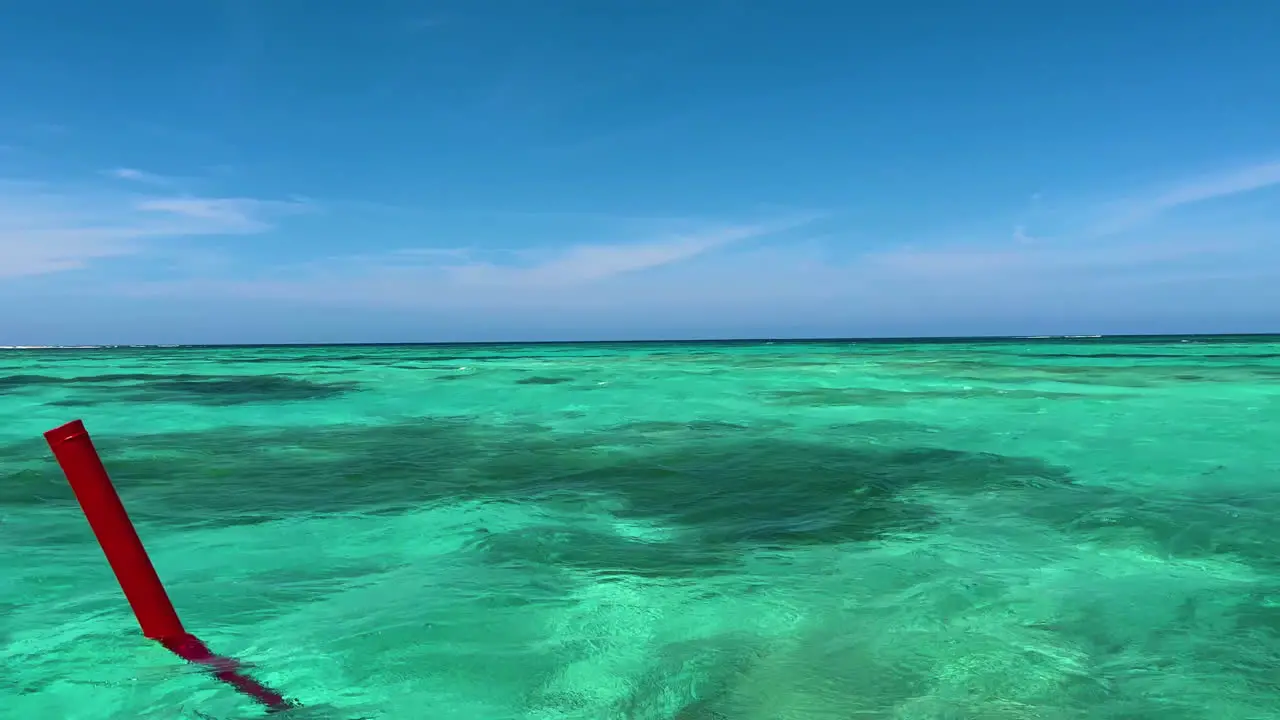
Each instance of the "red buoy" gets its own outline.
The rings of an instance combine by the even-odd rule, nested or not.
[[[82,421],[76,420],[45,433],[45,437],[65,475],[138,621],[144,636],[155,640],[186,661],[203,666],[219,679],[274,711],[284,710],[297,706],[280,694],[240,672],[240,664],[237,660],[214,655],[203,642],[185,630],[111,481]]]

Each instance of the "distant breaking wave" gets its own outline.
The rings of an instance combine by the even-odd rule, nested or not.
[[[1014,336],[1010,339],[1098,339],[1103,337],[1102,335],[1098,335],[1048,335],[1026,336]]]

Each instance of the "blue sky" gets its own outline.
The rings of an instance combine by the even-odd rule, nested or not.
[[[479,0],[432,2],[49,0],[16,4],[0,26],[0,177],[0,344],[292,342],[1280,331],[1280,2],[1081,1],[864,3],[834,0]]]

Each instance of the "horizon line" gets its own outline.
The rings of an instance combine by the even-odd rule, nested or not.
[[[23,351],[55,350],[196,349],[308,348],[329,347],[424,347],[564,345],[647,345],[696,344],[783,344],[868,343],[891,344],[897,343],[938,344],[976,342],[1022,341],[1037,342],[1138,340],[1200,338],[1256,338],[1280,337],[1280,332],[1250,332],[1246,333],[1145,333],[1053,335],[895,336],[839,337],[810,336],[790,337],[742,337],[666,339],[567,340],[563,339],[543,340],[429,341],[240,343],[79,344],[71,345],[0,345],[0,350]]]

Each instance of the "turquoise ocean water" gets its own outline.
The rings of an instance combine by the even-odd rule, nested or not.
[[[84,419],[188,628],[306,706],[291,718],[742,720],[1280,719],[1280,340],[1271,337],[1038,339],[936,343],[863,342],[5,350],[0,364],[0,717],[28,719],[263,717],[253,705],[144,639],[40,434],[75,417]]]

